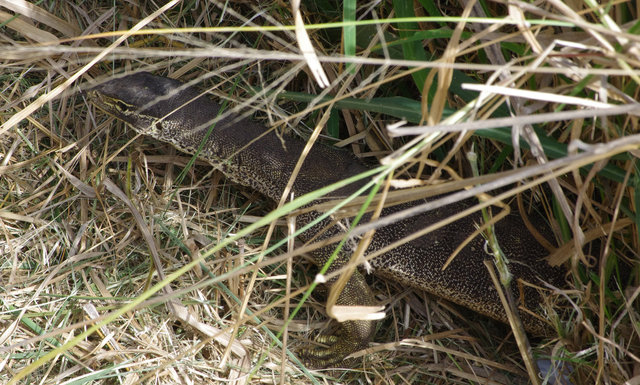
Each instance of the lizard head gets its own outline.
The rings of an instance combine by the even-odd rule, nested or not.
[[[201,96],[197,90],[176,80],[163,77],[155,76],[147,72],[140,72],[115,78],[99,84],[87,91],[91,100],[98,108],[127,123],[138,132],[159,139],[176,139],[176,122],[185,121],[184,117],[198,112],[198,100]]]

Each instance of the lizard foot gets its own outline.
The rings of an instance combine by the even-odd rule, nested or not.
[[[337,334],[331,335],[321,335],[316,338],[316,341],[327,346],[300,350],[299,355],[308,366],[316,368],[325,368],[341,364],[344,359],[351,354],[367,347],[369,342],[375,331],[375,323],[370,321],[346,321],[341,324],[341,327]]]

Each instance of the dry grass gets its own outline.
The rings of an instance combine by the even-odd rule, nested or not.
[[[572,384],[640,382],[638,223],[637,111],[606,109],[612,105],[636,103],[640,81],[637,9],[627,2],[617,2],[600,11],[589,9],[589,3],[546,1],[509,8],[498,2],[487,2],[488,22],[469,24],[458,19],[426,20],[429,13],[482,16],[456,4],[396,2],[358,4],[357,17],[371,21],[354,28],[310,28],[310,41],[331,86],[321,90],[298,51],[296,33],[290,28],[258,29],[251,26],[292,26],[288,4],[170,2],[161,10],[152,3],[75,2],[59,1],[34,4],[0,0],[2,91],[0,125],[0,382],[75,383],[345,383],[365,379],[375,383],[459,383],[510,384],[532,382],[508,327],[475,317],[471,313],[394,284],[375,281],[375,291],[388,310],[373,347],[349,369],[311,372],[280,348],[285,301],[294,307],[302,297],[286,294],[308,286],[314,276],[303,258],[289,258],[283,245],[255,264],[265,244],[274,245],[288,233],[281,220],[274,235],[262,227],[219,249],[202,264],[181,274],[179,269],[276,207],[248,189],[231,184],[201,161],[189,168],[190,157],[147,138],[136,137],[130,129],[94,110],[78,91],[115,73],[144,70],[185,80],[199,79],[199,86],[270,125],[308,138],[316,123],[326,118],[325,141],[334,135],[372,165],[384,157],[397,176],[425,174],[445,179],[457,174],[467,178],[446,186],[456,191],[505,193],[505,202],[520,189],[541,202],[564,248],[553,259],[571,268],[569,287],[550,299],[567,306],[548,316],[558,321],[556,337],[533,341],[534,363],[545,357],[570,364]],[[311,298],[287,327],[286,347],[293,353],[323,328],[323,302]],[[301,5],[305,25],[343,21],[342,11],[329,1]],[[420,139],[405,138],[406,127],[387,131],[386,124],[405,118],[414,126],[422,119],[430,124],[447,123],[430,130],[420,126],[411,131]],[[573,240],[599,238],[604,252],[591,256],[576,252]],[[480,177],[472,180],[465,154],[473,148],[480,156]],[[513,150],[510,130],[493,127],[512,126],[525,139]],[[384,19],[411,16],[426,17],[399,25]],[[435,190],[429,185],[410,193],[419,198]],[[506,123],[489,120],[512,114],[516,117]],[[463,89],[462,83],[471,83],[481,94]],[[84,333],[97,323],[104,324],[93,334]],[[190,318],[190,326],[175,318]]]

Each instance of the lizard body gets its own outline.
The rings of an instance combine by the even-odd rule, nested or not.
[[[216,166],[231,180],[254,189],[274,200],[279,200],[305,144],[297,138],[281,138],[251,120],[230,116],[216,122],[210,135],[206,135],[219,112],[220,106],[193,88],[174,80],[141,72],[107,81],[93,88],[90,93],[94,103],[101,109],[127,123],[137,131],[173,145],[180,150],[192,154],[200,149],[199,156]],[[506,315],[483,261],[486,257],[483,238],[479,236],[464,248],[447,269],[441,268],[454,249],[471,234],[482,221],[480,214],[462,219],[375,257],[370,262],[376,275],[421,289],[506,323]],[[509,268],[515,279],[539,285],[541,278],[557,285],[562,281],[563,270],[548,265],[544,258],[549,252],[534,239],[517,213],[511,214],[495,226],[500,245],[511,262]],[[292,191],[296,197],[368,170],[351,153],[317,144],[309,153],[293,185]],[[472,201],[462,201],[388,225],[377,230],[367,250],[369,254],[440,220],[461,211],[470,205]],[[369,342],[375,330],[373,321],[347,321],[342,324],[341,338],[332,340],[329,349],[305,352],[315,363],[324,366],[335,363]],[[337,301],[342,305],[374,305],[375,300],[361,273],[356,270]],[[300,235],[302,241],[325,239],[341,233],[343,229],[326,219]],[[513,295],[533,314],[539,310],[541,295],[531,287],[513,284]],[[520,312],[526,330],[535,334],[544,334],[549,327],[542,319],[526,312]],[[324,264],[333,249],[327,246],[313,252],[314,261],[319,265]],[[333,193],[334,198],[355,192],[365,182],[358,182]],[[318,217],[318,213],[312,211],[296,218],[299,228]],[[337,269],[349,260],[348,246],[331,268]],[[383,217],[413,204],[409,203],[383,209]]]

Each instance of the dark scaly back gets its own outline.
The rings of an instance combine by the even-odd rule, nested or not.
[[[481,214],[475,213],[414,240],[401,245],[376,258],[371,262],[378,274],[386,278],[420,288],[503,322],[508,323],[506,314],[484,262],[489,257],[485,251],[485,240],[480,234],[462,249],[446,270],[441,269],[449,257],[459,245],[483,223]],[[500,220],[494,227],[501,248],[510,262],[509,269],[513,277],[511,287],[513,297],[533,313],[538,313],[542,298],[538,290],[518,281],[541,286],[543,280],[559,287],[564,283],[564,269],[551,267],[544,259],[549,253],[528,231],[519,213],[515,212]],[[372,252],[441,220],[453,216],[477,203],[470,199],[445,206],[390,225],[378,231],[368,251]],[[521,310],[520,315],[526,330],[537,335],[549,334],[549,326],[541,319]],[[383,216],[409,207],[411,204],[384,209]],[[541,218],[531,218],[541,231],[546,227]]]

